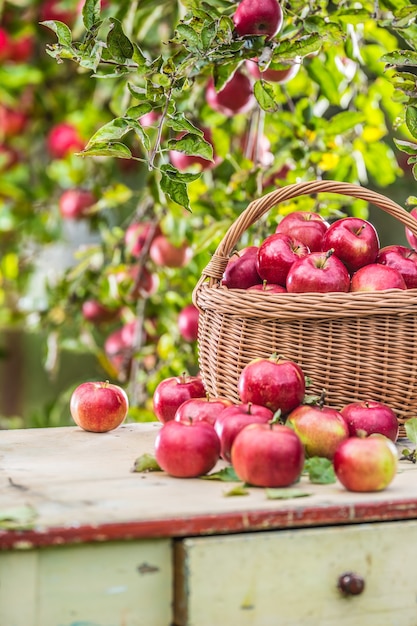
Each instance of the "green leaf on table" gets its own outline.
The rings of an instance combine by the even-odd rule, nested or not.
[[[404,425],[405,430],[407,438],[412,442],[412,443],[417,444],[417,418],[411,418],[406,421]]]
[[[317,484],[330,484],[336,482],[336,479],[332,461],[323,457],[311,457],[305,461],[304,472],[308,475],[310,482]]]
[[[29,505],[23,505],[0,510],[0,528],[4,529],[21,530],[33,528],[37,515],[37,513],[35,509]]]
[[[217,480],[227,482],[241,482],[232,466],[228,466],[216,472],[209,474],[207,474],[201,477],[202,479],[211,480]]]
[[[265,491],[267,499],[290,499],[302,497],[307,497],[313,494],[310,493],[297,488],[266,488]]]
[[[141,473],[145,472],[162,471],[154,456],[149,453],[144,453],[139,457],[135,460],[134,465],[132,471]]]
[[[236,486],[229,490],[225,492],[224,491],[224,496],[227,497],[241,496],[245,496],[250,494],[249,490],[245,484],[241,484],[241,485]]]

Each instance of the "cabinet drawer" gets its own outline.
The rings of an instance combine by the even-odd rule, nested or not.
[[[417,558],[417,521],[408,521],[307,529],[273,531],[201,538],[189,538],[178,542],[175,547],[176,585],[175,626],[212,626],[216,624],[247,626],[364,626],[417,626],[417,577],[415,573]],[[338,583],[341,575],[352,572],[364,580],[364,589],[359,595],[346,595],[339,590]]]

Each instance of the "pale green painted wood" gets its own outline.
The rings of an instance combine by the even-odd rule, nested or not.
[[[181,581],[181,588],[177,593],[176,626],[212,626],[216,624],[245,626],[417,626],[417,577],[415,573],[417,558],[417,521],[333,527],[186,539],[177,551],[177,567]],[[348,571],[353,571],[365,577],[366,587],[362,595],[346,598],[336,589],[339,576]]]
[[[36,626],[37,602],[37,596],[36,592],[38,555],[35,551],[21,552],[0,552],[0,626]]]
[[[0,626],[169,626],[172,622],[172,549],[170,540],[146,540],[135,542],[114,542],[40,549],[23,553],[15,552],[0,554],[0,587],[1,591]]]

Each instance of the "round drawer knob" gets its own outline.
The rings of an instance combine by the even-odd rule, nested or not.
[[[346,595],[360,595],[364,590],[365,586],[365,582],[363,578],[357,574],[352,572],[348,572],[341,575],[338,580],[338,587],[341,592]]]

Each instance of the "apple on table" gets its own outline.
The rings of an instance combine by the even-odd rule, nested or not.
[[[169,377],[164,379],[158,383],[153,394],[153,409],[158,420],[164,423],[174,419],[176,411],[182,403],[191,398],[201,398],[206,396],[206,391],[202,380],[199,376],[195,376],[183,373],[179,376]]]
[[[70,413],[75,423],[84,430],[97,433],[102,433],[107,432],[116,428],[125,420],[129,406],[128,396],[123,388],[107,381],[103,382],[88,381],[81,384],[73,391],[70,400]]]
[[[397,440],[399,432],[399,424],[397,416],[391,407],[384,403],[372,400],[366,400],[346,404],[340,411],[348,426],[350,436],[357,436],[358,433],[368,436],[372,434],[380,434],[385,436],[395,442]]]
[[[229,398],[210,396],[208,394],[204,397],[194,397],[184,401],[178,408],[175,413],[174,420],[184,422],[195,421],[206,421],[213,425],[226,407],[231,407],[233,404]]]
[[[227,462],[231,462],[231,451],[232,445],[238,433],[246,426],[253,423],[267,423],[272,420],[274,415],[272,411],[265,406],[257,405],[250,403],[235,403],[230,406],[223,409],[215,421],[214,427],[219,437],[221,446],[220,456]]]

